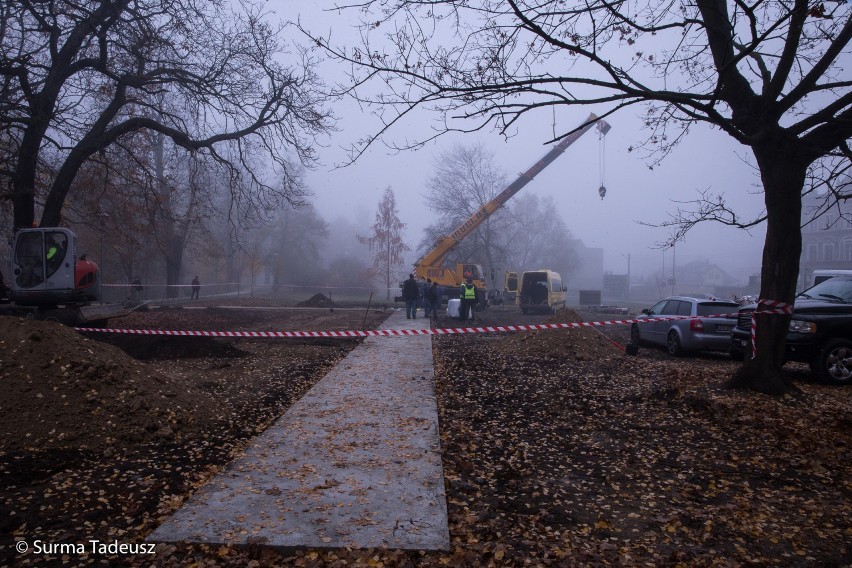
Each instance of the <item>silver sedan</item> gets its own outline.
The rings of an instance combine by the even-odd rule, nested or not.
[[[633,344],[649,343],[665,346],[670,355],[680,355],[686,352],[707,351],[729,351],[731,331],[735,325],[739,304],[733,301],[681,296],[673,296],[661,300],[649,309],[642,310],[642,315],[637,316],[638,323],[633,323],[631,329],[631,340]],[[653,321],[657,318],[677,317],[681,315],[682,319]],[[641,323],[646,319],[651,321]]]

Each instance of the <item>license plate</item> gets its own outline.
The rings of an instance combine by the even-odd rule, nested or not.
[[[716,326],[717,331],[724,332],[731,331],[733,327],[733,325],[717,325],[717,328]]]

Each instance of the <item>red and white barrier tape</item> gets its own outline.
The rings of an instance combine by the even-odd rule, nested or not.
[[[468,327],[421,329],[370,330],[366,331],[353,330],[333,331],[200,331],[178,330],[154,330],[99,328],[75,328],[79,331],[124,334],[203,337],[260,338],[325,338],[391,336],[438,335],[526,331],[591,327],[610,325],[620,325],[636,323],[647,323],[661,321],[684,320],[708,318],[728,318],[730,314],[702,316],[676,316],[621,320],[605,320],[599,321],[501,326]]]
[[[122,283],[103,283],[101,287],[130,288],[144,287],[155,288],[173,287],[171,288],[196,286],[205,287],[211,287],[215,286],[219,287],[228,286],[235,286],[240,283],[223,283],[201,284],[174,284],[170,285],[162,284],[136,284],[130,283],[126,284]]]
[[[756,340],[757,328],[757,320],[756,316],[759,310],[761,314],[780,315],[785,315],[792,314],[793,310],[793,305],[778,301],[765,299],[759,299],[757,307],[751,316],[751,331],[752,353],[752,359],[756,358],[757,352]],[[767,306],[768,309],[760,310],[760,306]]]

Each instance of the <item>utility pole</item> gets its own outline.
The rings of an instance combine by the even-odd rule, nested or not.
[[[621,256],[627,258],[627,273],[626,280],[625,299],[629,299],[630,295],[630,285],[631,281],[630,277],[631,271],[631,254],[628,252],[626,255],[622,253]]]
[[[673,254],[672,257],[672,266],[671,295],[675,295],[675,272],[676,262],[675,264],[676,256],[676,249],[674,245],[672,245]]]

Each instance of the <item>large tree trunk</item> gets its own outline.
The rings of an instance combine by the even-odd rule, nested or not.
[[[176,238],[167,245],[167,250],[165,254],[166,267],[167,293],[168,298],[175,298],[179,296],[181,288],[179,286],[181,283],[180,278],[182,265],[183,249],[184,251],[183,243]]]
[[[158,196],[159,194],[158,213],[160,225],[160,248],[163,253],[166,266],[166,294],[168,298],[178,298],[180,290],[179,286],[185,237],[178,234],[173,212],[171,190],[165,178],[164,144],[166,138],[161,134],[156,134],[154,149],[154,162]]]
[[[801,249],[801,194],[808,166],[798,158],[794,144],[785,144],[777,142],[754,148],[763,183],[767,217],[767,228],[762,263],[760,299],[793,305],[795,295]],[[746,388],[770,394],[782,394],[794,388],[786,383],[781,372],[783,361],[785,340],[790,319],[788,315],[770,314],[771,306],[760,304],[757,311],[756,356],[747,353],[743,366],[735,374],[728,385],[735,388]]]
[[[40,143],[47,126],[46,121],[42,120],[33,122],[24,134],[18,154],[18,159],[14,174],[12,204],[13,202],[13,219],[14,229],[34,227],[35,223],[35,182],[37,174],[40,152]],[[44,112],[50,110],[45,108]],[[37,102],[41,104],[41,99]]]

